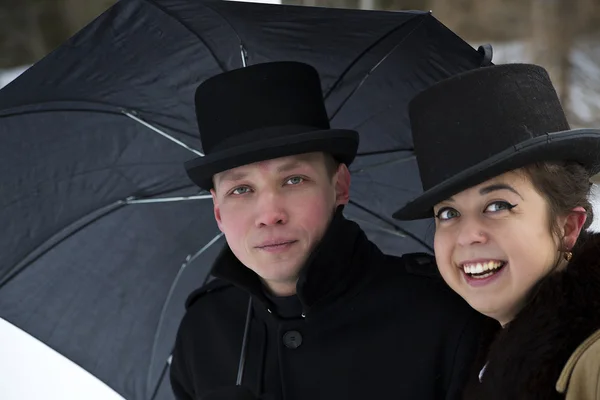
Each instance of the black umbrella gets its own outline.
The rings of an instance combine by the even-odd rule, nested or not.
[[[215,225],[210,198],[192,186],[184,171],[183,162],[201,153],[193,107],[193,93],[198,83],[220,72],[266,61],[295,60],[311,63],[320,72],[332,125],[361,131],[360,155],[352,166],[353,179],[352,204],[346,208],[347,216],[360,222],[370,237],[389,253],[429,251],[431,221],[400,224],[389,219],[393,211],[422,190],[412,154],[406,104],[413,95],[434,82],[489,61],[427,13],[365,11],[193,0],[122,0],[0,92],[0,225],[5,230],[0,240],[0,316],[43,341],[101,379],[127,399],[172,398],[165,378],[171,349],[187,293],[206,282],[212,261],[224,241]]]

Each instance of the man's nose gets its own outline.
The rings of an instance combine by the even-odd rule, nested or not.
[[[288,219],[288,215],[285,209],[282,198],[274,191],[261,194],[258,201],[258,207],[256,219],[256,226],[260,227],[265,226],[281,225],[287,223]]]

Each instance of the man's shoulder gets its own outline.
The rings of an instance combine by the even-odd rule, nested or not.
[[[417,252],[415,253],[408,253],[401,256],[388,255],[384,255],[382,266],[385,271],[392,275],[422,277],[440,281],[442,279],[436,264],[435,257],[430,254],[422,252]]]
[[[217,278],[215,278],[201,287],[193,291],[187,298],[185,303],[185,307],[188,311],[196,305],[200,303],[205,299],[217,297],[224,295],[228,297],[232,295],[231,293],[242,292],[232,284],[224,280]]]
[[[249,295],[229,282],[219,279],[215,279],[190,293],[185,303],[185,312],[180,323],[179,334],[188,337],[192,337],[202,332],[202,335],[210,335],[209,331],[211,324],[222,324],[224,320],[229,323],[243,317],[246,311]]]
[[[420,298],[426,299],[426,302],[432,301],[438,304],[445,304],[443,308],[465,308],[465,302],[446,283],[439,272],[433,255],[425,253],[408,253],[401,256],[384,255],[379,270],[377,286],[382,289],[386,288],[391,291],[397,291],[399,299],[405,296],[416,296]]]
[[[401,256],[385,255],[381,266],[383,270],[372,289],[378,293],[385,292],[389,294],[388,300],[396,303],[399,309],[407,310],[400,307],[407,307],[411,310],[426,315],[428,320],[435,321],[434,325],[444,329],[449,326],[457,335],[461,335],[464,329],[468,329],[467,336],[479,331],[481,322],[486,318],[471,307],[462,297],[449,287],[440,274],[434,256],[427,253],[408,253]],[[399,318],[405,318],[406,314],[398,312]]]

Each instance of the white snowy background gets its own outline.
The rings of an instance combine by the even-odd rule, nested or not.
[[[74,400],[84,399],[89,400],[122,400],[122,397],[83,369],[29,335],[0,318],[0,395],[1,400],[24,400],[47,399]],[[600,75],[600,68],[594,57],[600,58],[600,46],[583,41],[572,51],[572,61],[575,72],[571,90],[571,108],[583,124],[591,124],[600,120],[597,116],[600,109],[600,87],[594,88],[589,82],[597,82]],[[511,43],[492,43],[494,50],[493,60],[496,64],[510,62],[529,62],[525,45],[519,41]],[[0,88],[6,85],[24,71],[28,67],[21,67],[8,70],[0,70]],[[600,193],[596,187],[593,202],[598,217],[591,230],[600,231],[600,203],[596,198]],[[281,4],[279,0],[252,1],[259,2]]]

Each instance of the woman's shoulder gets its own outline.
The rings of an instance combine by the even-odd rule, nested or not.
[[[580,399],[584,400],[600,398],[600,330],[597,331],[580,344],[568,360],[556,384],[557,391],[567,394],[566,399]]]

